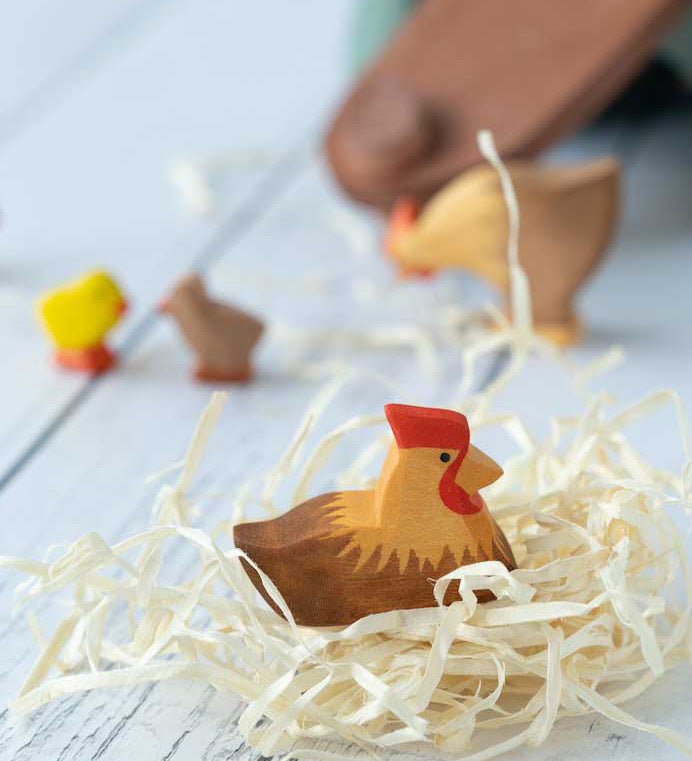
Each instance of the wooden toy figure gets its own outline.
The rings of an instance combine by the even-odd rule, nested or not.
[[[336,178],[352,198],[388,211],[399,197],[411,196],[423,204],[458,174],[483,162],[475,140],[479,129],[492,131],[500,154],[504,159],[529,158],[599,114],[634,78],[651,57],[659,42],[688,6],[684,0],[495,0],[422,0],[418,2],[399,2],[407,17],[357,79],[334,118],[326,139],[326,151]],[[391,0],[369,1],[368,14],[359,30],[359,38],[371,39],[373,25]]]
[[[191,274],[183,277],[160,307],[162,313],[170,314],[176,321],[185,340],[196,355],[196,364],[193,375],[197,380],[215,382],[249,382],[253,376],[251,354],[265,329],[262,322],[255,317],[231,305],[214,300],[208,294],[200,275]]]
[[[108,273],[97,271],[85,275],[72,283],[48,293],[38,300],[37,309],[44,327],[56,346],[55,361],[59,366],[92,374],[98,374],[113,366],[115,355],[106,345],[104,341],[106,335],[116,324],[127,309],[127,303],[118,285]]]
[[[454,411],[389,403],[384,410],[395,439],[386,458],[376,486],[371,490],[328,493],[298,505],[276,519],[235,525],[234,542],[265,572],[279,589],[298,624],[312,626],[344,625],[375,612],[435,606],[432,580],[462,565],[490,559],[501,561],[510,571],[516,567],[513,552],[478,492],[501,476],[501,467],[471,444],[466,416]],[[244,561],[248,575],[267,601],[278,611],[265,591],[256,571]],[[488,590],[477,593],[480,600],[494,599]],[[451,589],[445,599],[447,605],[456,597]]]
[[[572,304],[575,293],[603,258],[615,226],[618,209],[619,165],[613,158],[604,158],[584,163],[557,167],[545,166],[529,161],[514,161],[507,164],[517,195],[521,220],[519,257],[530,281],[534,319],[537,330],[560,345],[569,347],[581,338],[581,327]],[[464,268],[485,277],[507,296],[509,284],[507,254],[508,225],[506,208],[498,176],[493,168],[483,165],[463,173],[437,193],[419,212],[412,199],[402,199],[393,209],[387,241],[389,252],[405,273],[426,273],[441,268]]]

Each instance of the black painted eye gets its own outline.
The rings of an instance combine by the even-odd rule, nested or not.
[[[445,452],[443,452],[440,456],[440,460],[445,463],[449,462],[451,458],[449,453]]]

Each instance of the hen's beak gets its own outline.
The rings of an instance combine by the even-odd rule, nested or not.
[[[480,489],[493,483],[503,474],[503,470],[495,461],[471,444],[467,454],[460,467],[455,480],[470,496]]]

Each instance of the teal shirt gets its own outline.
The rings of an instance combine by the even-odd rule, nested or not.
[[[395,30],[416,4],[416,0],[360,0],[356,7],[351,27],[349,58],[349,62],[352,73],[356,74],[367,65],[387,43]]]

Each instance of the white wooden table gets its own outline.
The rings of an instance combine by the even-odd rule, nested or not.
[[[387,322],[387,309],[361,292],[374,284],[386,292],[395,318],[425,324],[438,292],[455,292],[463,306],[478,306],[490,292],[467,277],[444,278],[427,293],[396,291],[386,266],[366,242],[377,227],[338,198],[315,151],[320,124],[343,84],[342,56],[349,2],[191,0],[67,0],[58,6],[48,0],[28,0],[6,7],[0,27],[0,261],[0,506],[3,520],[0,553],[41,555],[50,542],[68,541],[91,529],[113,541],[146,525],[154,486],[144,484],[145,477],[179,458],[210,390],[187,379],[188,356],[169,325],[156,316],[155,305],[178,274],[194,266],[207,270],[212,288],[283,323],[359,326],[369,319]],[[692,409],[692,110],[679,113],[640,126],[597,131],[556,149],[563,156],[614,148],[624,151],[628,162],[624,221],[613,254],[583,295],[582,310],[593,329],[577,356],[591,358],[614,342],[623,343],[630,360],[607,381],[627,403],[661,386],[675,386]],[[169,683],[72,696],[18,721],[0,707],[0,759],[218,759],[254,757],[235,731],[239,702],[202,685]],[[275,337],[261,349],[258,383],[233,391],[199,478],[204,489],[228,493],[248,473],[261,473],[274,463],[319,383],[297,379],[287,373],[284,348]],[[32,299],[45,288],[96,265],[112,269],[125,284],[134,308],[115,339],[123,355],[120,369],[95,382],[54,370],[32,314]],[[595,718],[566,721],[544,746],[513,754],[518,759],[579,758],[674,759],[676,752],[649,738]],[[268,151],[268,161],[226,173],[215,212],[202,219],[186,212],[165,174],[173,157],[259,147]],[[18,577],[0,577],[0,705],[12,698],[37,653],[23,617],[11,618],[12,588]],[[411,370],[411,351],[358,352],[357,362],[391,374],[413,397],[433,402],[458,379],[458,367],[446,357],[438,380]],[[669,675],[630,707],[638,716],[692,733],[689,670]],[[537,366],[535,381],[512,393],[511,405],[539,424],[553,396]],[[375,412],[389,396],[375,384],[345,393],[326,425],[356,412]],[[679,466],[679,453],[670,438],[648,427],[638,437],[663,466]],[[365,234],[365,251],[342,232],[343,214],[354,215]],[[228,498],[209,502],[208,511],[216,520],[229,509]]]

